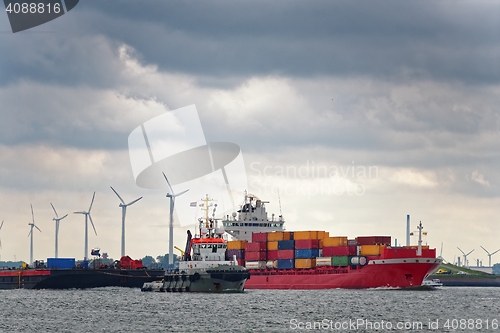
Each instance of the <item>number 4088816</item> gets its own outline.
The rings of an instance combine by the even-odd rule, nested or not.
[[[25,14],[29,13],[34,14],[39,13],[37,14],[47,13],[51,14],[52,13],[60,13],[61,9],[60,3],[48,4],[40,3],[36,3],[9,3],[5,10],[10,14],[13,13],[18,14],[20,13]]]
[[[474,330],[487,329],[491,329],[495,330],[499,328],[499,324],[498,319],[467,319],[447,319],[443,326],[444,328],[454,330],[460,329],[463,330]]]

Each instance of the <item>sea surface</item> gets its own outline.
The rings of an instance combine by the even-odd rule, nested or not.
[[[0,290],[0,332],[202,332],[432,332],[500,332],[500,288],[443,287],[432,291],[413,291],[378,289],[366,290],[310,290],[304,291],[250,290],[240,294],[154,293],[127,288],[111,287],[83,290]]]

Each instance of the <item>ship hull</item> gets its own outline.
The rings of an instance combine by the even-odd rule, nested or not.
[[[0,289],[80,289],[104,287],[114,286],[125,287],[133,287],[138,288],[142,287],[144,283],[156,280],[164,275],[164,270],[126,269],[28,269],[26,270],[11,270],[0,272]]]
[[[240,266],[234,266],[231,270],[223,268],[212,268],[208,270],[189,270],[180,274],[167,274],[162,281],[157,281],[149,283],[145,283],[141,289],[142,291],[163,292],[202,292],[225,293],[234,293],[243,292],[249,275],[248,271],[244,268]]]
[[[250,270],[250,278],[245,285],[245,289],[303,289],[307,290],[318,289],[333,289],[337,288],[352,289],[379,288],[410,288],[421,285],[423,280],[439,266],[441,260],[434,258],[410,258],[406,259],[399,259],[377,260],[371,261],[364,266],[330,267],[318,267],[314,269],[268,270]]]

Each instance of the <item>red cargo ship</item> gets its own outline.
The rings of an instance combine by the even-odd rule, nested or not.
[[[321,289],[344,288],[356,289],[369,288],[412,288],[421,285],[424,279],[437,269],[442,260],[436,257],[436,250],[421,245],[421,235],[422,225],[419,226],[419,246],[391,247],[391,236],[362,236],[352,240],[345,237],[330,237],[327,231],[298,231],[294,232],[284,231],[284,220],[281,214],[276,221],[273,215],[269,220],[265,207],[265,202],[252,195],[245,195],[245,199],[237,214],[233,214],[232,219],[228,216],[223,222],[224,230],[239,241],[228,242],[228,256],[236,255],[238,260],[250,271],[250,278],[245,285],[245,289]]]

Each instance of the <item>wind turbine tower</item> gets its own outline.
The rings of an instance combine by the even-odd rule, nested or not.
[[[64,215],[63,217],[59,217],[52,203],[50,203],[55,213],[56,217],[52,219],[56,222],[55,229],[55,258],[58,258],[58,240],[59,224],[60,220],[61,220],[68,216],[68,214]]]
[[[121,251],[121,257],[125,256],[125,219],[127,206],[131,205],[143,198],[141,197],[127,204],[126,205],[124,201],[114,188],[110,186],[110,187],[120,200],[121,202],[118,206],[122,208],[122,230]]]
[[[489,260],[489,267],[493,267],[491,265],[491,256],[498,252],[499,250],[500,252],[500,249],[499,249],[492,253],[489,253],[485,248],[481,246],[482,249],[488,254]]]
[[[463,255],[464,260],[463,265],[465,268],[467,265],[467,256],[471,254],[474,250],[474,249],[469,252],[470,253],[465,254],[461,249],[457,247]]]
[[[3,220],[0,226],[0,231],[2,229],[4,222]],[[0,250],[2,248],[1,239],[0,240]]]
[[[163,174],[165,179],[168,185],[169,191],[171,191],[166,194],[166,197],[170,198],[170,211],[169,232],[169,265],[173,265],[173,217],[175,201],[175,198],[187,192],[190,189],[187,189],[177,194],[175,194],[164,172]]]
[[[27,224],[31,227],[28,237],[30,237],[30,265],[32,268],[33,264],[33,229],[34,227],[40,231],[41,232],[40,228],[37,228],[39,227],[35,225],[34,218],[33,208],[31,204],[30,203],[32,215],[32,222]]]
[[[76,214],[84,214],[85,216],[85,238],[84,257],[84,261],[87,261],[88,257],[88,221],[89,219],[91,223],[95,233],[97,236],[97,233],[91,217],[90,213],[94,200],[95,196],[95,192],[94,191],[91,203],[89,208],[88,211],[74,212]]]

